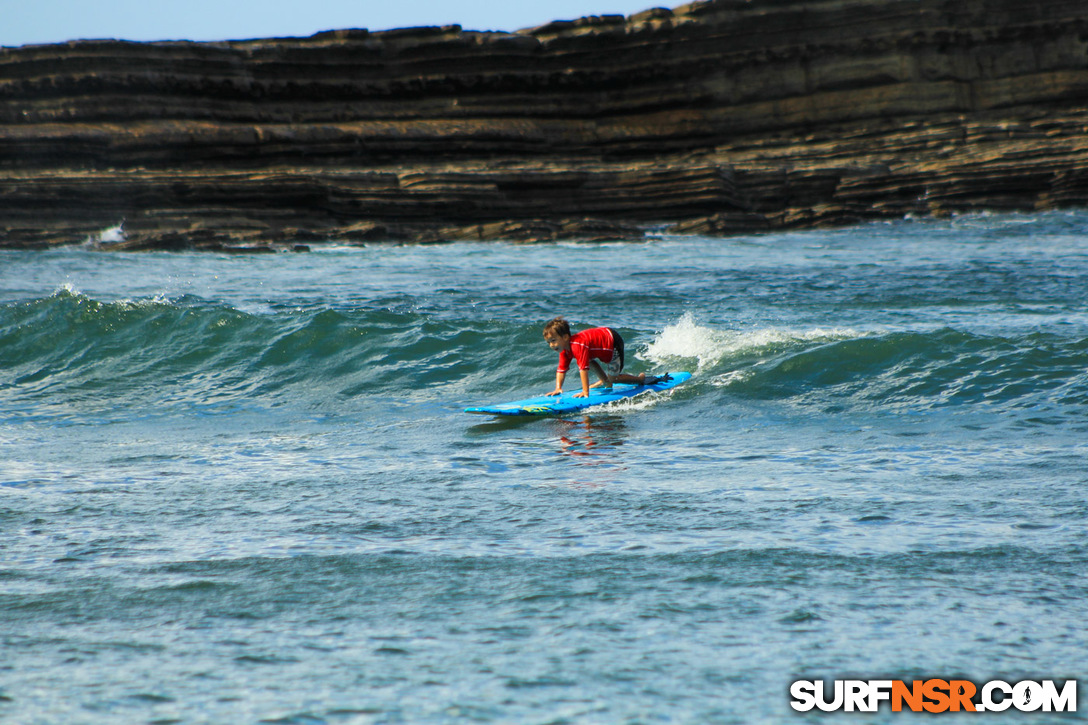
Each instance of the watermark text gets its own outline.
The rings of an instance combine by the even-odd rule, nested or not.
[[[790,686],[791,706],[795,711],[806,712],[816,709],[826,712],[840,711],[853,712],[877,712],[883,703],[887,703],[893,713],[905,711],[937,713],[952,712],[1000,712],[1012,708],[1024,712],[1077,712],[1077,680],[1068,679],[1060,685],[1054,680],[1007,682],[995,679],[979,686],[969,680],[932,678],[907,682],[902,680],[836,680],[830,683],[819,680],[797,680]]]

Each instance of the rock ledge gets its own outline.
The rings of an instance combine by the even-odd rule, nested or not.
[[[94,241],[117,248],[265,249],[325,242],[598,239],[639,239],[649,227],[675,233],[721,235],[977,210],[1034,210],[1086,205],[1088,190],[1088,4],[1075,0],[709,0],[671,9],[557,22],[515,33],[473,32],[457,26],[386,31],[340,30],[299,38],[214,43],[89,41],[0,49],[0,247],[38,247]]]

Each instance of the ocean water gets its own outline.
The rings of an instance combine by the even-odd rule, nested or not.
[[[984,215],[726,239],[660,237],[640,244],[377,246],[251,257],[188,253],[109,253],[80,248],[0,254],[0,723],[626,723],[929,722],[933,715],[796,713],[788,705],[793,680],[966,678],[974,682],[1077,678],[1088,671],[1088,212]],[[579,326],[612,325],[626,337],[629,371],[691,370],[694,379],[673,391],[566,419],[497,420],[464,414],[463,407],[548,392],[556,360],[541,338],[542,324],[559,313]],[[1084,715],[1008,711],[1001,722],[1080,722]],[[985,722],[988,716],[948,714],[941,721]]]

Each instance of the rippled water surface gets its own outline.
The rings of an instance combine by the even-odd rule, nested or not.
[[[1088,549],[1088,214],[983,216],[736,239],[660,238],[646,244],[379,246],[253,257],[163,253],[117,254],[78,249],[0,254],[0,721],[13,723],[224,722],[336,723],[738,723],[795,721],[912,722],[908,714],[803,716],[790,709],[789,684],[796,679],[961,677],[977,681],[1076,677],[1088,671]],[[498,420],[464,414],[463,407],[548,392],[556,359],[541,339],[542,324],[559,313],[578,326],[613,325],[626,337],[629,371],[691,370],[693,381],[670,392],[564,419]],[[1009,712],[1009,722],[1051,722],[1082,717]]]

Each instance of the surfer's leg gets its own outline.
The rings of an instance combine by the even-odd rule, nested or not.
[[[637,375],[622,373],[623,363],[622,347],[613,351],[613,361],[609,364],[608,371],[608,376],[611,383],[623,383],[641,385],[645,384],[646,376],[644,372]]]
[[[622,370],[624,365],[624,341],[620,335],[616,330],[609,328],[613,338],[613,347],[611,360],[607,365],[607,374],[610,385],[617,382],[623,383],[636,382],[634,376],[622,374]]]
[[[590,359],[590,366],[595,372],[599,378],[599,382],[594,383],[591,387],[596,387],[601,386],[610,388],[612,383],[611,376],[606,373],[596,359]]]
[[[623,339],[616,330],[609,328],[613,336],[613,355],[612,360],[608,365],[608,376],[611,383],[622,383],[629,384],[644,385],[646,377],[645,372],[638,375],[627,374],[622,372],[624,366],[625,348]]]

